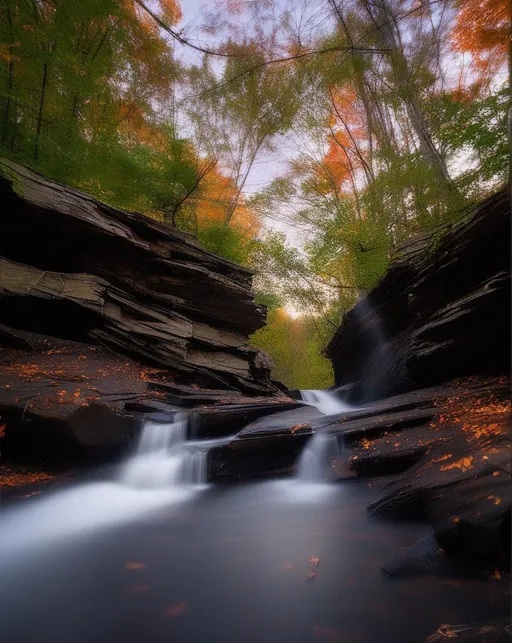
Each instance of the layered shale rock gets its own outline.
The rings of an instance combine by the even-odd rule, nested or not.
[[[399,250],[387,273],[375,289],[346,315],[326,350],[326,354],[334,365],[336,386],[352,385],[349,395],[352,400],[359,403],[377,399],[423,387],[434,386],[460,376],[479,375],[493,376],[508,373],[510,368],[510,197],[505,189],[464,214],[459,224],[442,226],[410,241]]]
[[[251,289],[252,275],[248,270],[203,250],[195,238],[135,213],[122,212],[79,192],[49,180],[26,168],[3,159],[0,163],[0,198],[2,202],[2,231],[0,267],[0,291],[2,295],[2,323],[5,328],[18,329],[106,347],[140,362],[167,369],[181,382],[219,389],[233,389],[252,394],[273,394],[276,390],[269,379],[271,364],[258,350],[247,345],[247,336],[265,323],[265,309],[255,304]]]
[[[0,292],[1,298],[0,345],[0,438],[4,457],[38,457],[124,449],[137,432],[142,418],[157,415],[168,419],[177,407],[233,407],[232,417],[253,419],[278,403],[293,404],[270,379],[271,361],[264,353],[248,345],[248,335],[265,324],[265,309],[254,302],[251,271],[204,250],[194,237],[135,213],[119,211],[75,190],[59,184],[11,161],[0,160],[1,237],[0,242]],[[239,412],[240,405],[250,405],[251,413]]]

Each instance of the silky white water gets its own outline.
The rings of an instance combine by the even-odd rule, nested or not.
[[[168,510],[179,506],[206,487],[207,473],[206,469],[208,448],[222,442],[218,440],[187,442],[187,417],[180,413],[169,423],[147,422],[143,427],[135,454],[122,464],[114,481],[108,481],[85,484],[61,491],[33,501],[26,506],[19,506],[0,513],[0,562],[6,562],[17,552],[24,555],[59,540],[71,537],[86,537],[100,529],[106,529],[130,522],[161,508]]]
[[[326,415],[338,414],[346,411],[350,411],[351,407],[342,401],[332,392],[323,390],[301,390],[300,393],[303,401],[307,404],[315,407],[322,413]]]
[[[207,475],[206,468],[207,448],[203,442],[187,442],[187,417],[182,414],[178,414],[172,423],[161,423],[149,422],[144,425],[136,453],[124,466],[121,472],[120,481],[130,487],[143,488],[163,488],[175,485],[205,485]]]
[[[323,433],[317,431],[306,445],[300,457],[297,467],[296,477],[303,482],[327,482],[334,477],[331,465],[332,459],[339,455],[339,449],[337,437]]]
[[[338,457],[340,453],[338,437],[318,431],[312,437],[308,442],[302,452],[297,465],[296,478],[302,482],[319,483],[330,481],[334,476],[331,464],[334,458]],[[300,390],[301,396],[304,402],[315,407],[322,413],[326,415],[340,414],[352,410],[350,406],[341,401],[334,393],[322,390]]]

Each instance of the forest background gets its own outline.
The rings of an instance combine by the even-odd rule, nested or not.
[[[138,211],[198,236],[207,249],[254,269],[257,301],[268,305],[268,324],[250,339],[275,359],[274,376],[292,388],[325,388],[332,383],[331,367],[321,352],[344,315],[382,277],[397,247],[410,236],[462,217],[467,208],[506,182],[509,169],[506,116],[510,105],[511,43],[511,0],[182,0],[109,0],[0,0],[0,155],[15,159],[118,207]]]

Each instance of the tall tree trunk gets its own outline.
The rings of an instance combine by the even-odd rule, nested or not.
[[[40,139],[42,127],[44,107],[45,102],[47,85],[48,77],[48,62],[43,63],[43,74],[41,86],[41,93],[38,111],[37,123],[36,128],[36,136],[34,150],[34,157],[37,161],[39,157],[39,149]]]
[[[412,80],[412,76],[407,59],[404,52],[398,27],[396,17],[387,0],[364,0],[365,9],[376,27],[376,32],[380,38],[382,46],[390,50],[390,62],[397,92],[404,104],[410,121],[419,142],[420,150],[426,161],[437,170],[439,177],[448,185],[450,189],[458,192],[451,178],[444,158],[436,146],[428,129],[420,101]]]

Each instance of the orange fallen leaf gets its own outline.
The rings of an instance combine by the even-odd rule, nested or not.
[[[306,576],[306,580],[312,580],[317,577],[315,572],[311,572]]]
[[[313,556],[308,559],[309,564],[311,564],[317,566],[319,565],[319,558]]]
[[[492,577],[498,580],[500,580],[502,577],[501,572],[499,570],[495,570],[493,574],[492,573]]]
[[[499,475],[499,471],[494,471],[492,475],[495,477]]]
[[[186,610],[188,605],[186,601],[182,601],[182,602],[168,606],[164,611],[164,615],[170,617],[176,617],[182,615]]]
[[[461,522],[461,519],[459,517],[455,517],[453,520],[454,523],[457,524]]]
[[[130,570],[138,570],[142,569],[146,567],[146,564],[142,562],[126,562],[124,565],[125,569]]]

